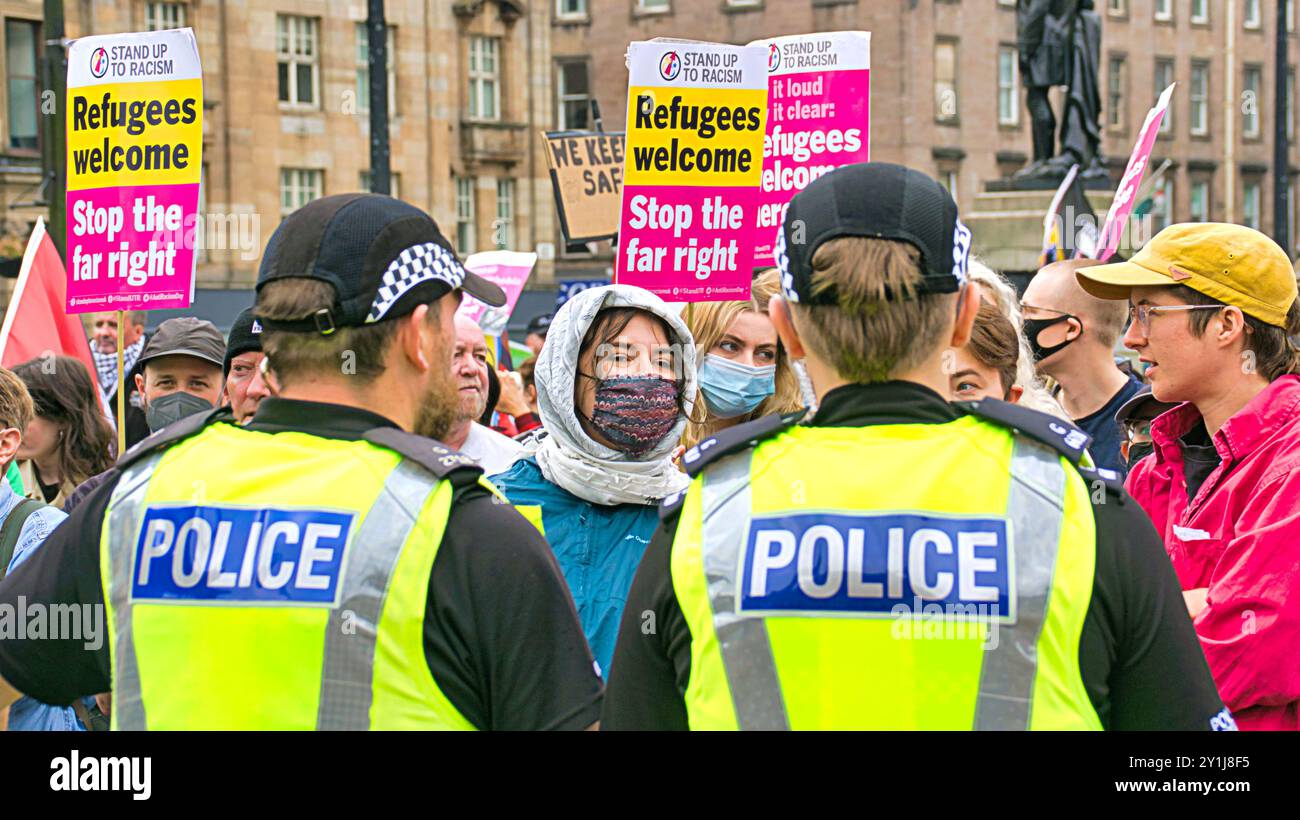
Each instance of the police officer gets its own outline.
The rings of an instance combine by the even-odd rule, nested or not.
[[[261,263],[256,310],[264,329],[262,342],[282,392],[263,401],[248,426],[236,425],[228,409],[201,414],[171,425],[135,447],[30,561],[0,584],[0,605],[106,604],[108,641],[79,635],[50,640],[0,639],[0,709],[22,692],[54,705],[113,688],[113,725],[127,729],[351,729],[590,728],[598,719],[601,685],[561,574],[541,535],[493,492],[471,460],[431,440],[444,433],[459,401],[450,373],[454,313],[464,291],[494,306],[505,302],[501,289],[465,271],[430,217],[416,208],[385,196],[350,194],[318,199],[294,213],[275,231]]]
[[[770,416],[708,438],[682,457],[693,482],[686,492],[664,500],[661,528],[651,541],[630,592],[606,690],[603,728],[777,729],[884,728],[904,729],[1205,728],[1232,726],[1209,675],[1167,557],[1150,523],[1113,478],[1077,466],[1088,436],[1045,416],[991,399],[956,406],[945,401],[944,351],[967,341],[980,300],[966,273],[970,237],[950,196],[925,174],[892,164],[870,163],[839,168],[815,181],[791,201],[776,247],[785,298],[773,299],[771,315],[788,352],[805,364],[818,405],[806,421]]]

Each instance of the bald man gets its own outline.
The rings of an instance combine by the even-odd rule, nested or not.
[[[1056,397],[1077,425],[1094,438],[1088,449],[1097,465],[1125,475],[1128,468],[1120,451],[1122,433],[1115,419],[1116,412],[1143,387],[1141,382],[1117,368],[1112,351],[1128,320],[1126,303],[1098,299],[1088,294],[1078,285],[1075,270],[1097,264],[1096,260],[1067,260],[1046,265],[1031,280],[1022,300],[1025,333],[1040,373],[1054,379],[1061,386]]]
[[[483,466],[485,476],[506,472],[523,453],[523,446],[476,421],[485,413],[488,397],[488,351],[483,331],[475,322],[462,314],[457,314],[455,321],[455,340],[451,368],[461,398],[459,411],[442,443],[475,459]]]

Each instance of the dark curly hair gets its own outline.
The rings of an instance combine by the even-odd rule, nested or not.
[[[60,479],[75,485],[110,468],[114,462],[116,445],[113,429],[101,411],[97,388],[84,363],[71,357],[60,356],[51,358],[38,358],[16,366],[13,372],[25,383],[32,398],[36,415],[59,425],[63,431],[58,448]]]

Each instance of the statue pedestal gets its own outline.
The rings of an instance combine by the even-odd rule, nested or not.
[[[1011,278],[1021,287],[1036,270],[1039,257],[1042,251],[1043,221],[1060,181],[1046,181],[1050,188],[1025,189],[1019,181],[997,180],[986,183],[984,192],[977,195],[973,207],[963,211],[962,220],[972,231],[972,250],[985,264]],[[1104,220],[1113,198],[1113,189],[1107,181],[1099,180],[1084,191],[1099,223]]]

